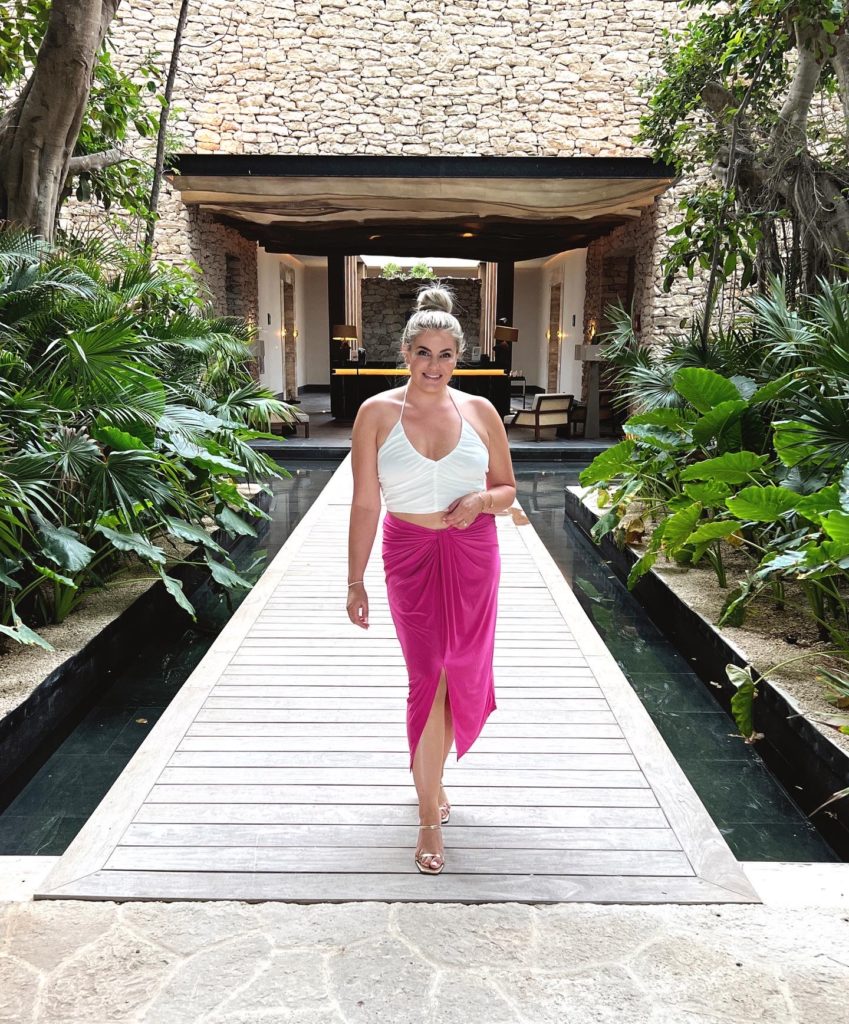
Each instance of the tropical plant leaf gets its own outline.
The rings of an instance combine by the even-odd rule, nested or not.
[[[705,480],[710,481],[720,481],[730,484],[739,484],[750,480],[757,470],[761,468],[767,460],[767,455],[758,455],[749,451],[724,453],[724,455],[687,466],[681,473],[681,481]]]
[[[236,535],[256,537],[257,533],[253,526],[246,522],[234,511],[226,507],[224,507],[216,513],[216,519],[219,523],[231,536]]]
[[[730,430],[737,424],[736,436],[738,448],[740,443],[739,418],[747,406],[747,402],[738,399],[719,403],[693,424],[692,429],[693,440],[700,444],[705,445],[710,439]]]
[[[726,673],[729,679],[737,688],[736,692],[731,699],[731,712],[740,734],[749,742],[755,736],[754,720],[754,701],[758,694],[757,688],[751,676],[751,667],[741,668],[730,663],[726,668]]]
[[[223,553],[223,549],[202,526],[172,517],[165,517],[164,521],[169,532],[180,539],[202,545],[212,551]]]
[[[236,572],[222,563],[211,559],[209,555],[206,555],[206,561],[209,567],[213,577],[219,584],[229,589],[251,589],[252,584]]]
[[[819,522],[822,515],[831,511],[836,511],[840,509],[840,502],[839,489],[837,483],[825,487],[811,494],[799,497],[796,508],[798,513],[815,522]]]
[[[48,567],[36,564],[35,562],[30,562],[32,568],[40,575],[55,582],[74,590],[78,589],[76,584],[73,580],[66,576],[56,572]]]
[[[833,541],[841,543],[849,543],[849,513],[841,512],[831,512],[822,518],[822,525],[827,534]]]
[[[713,480],[700,483],[689,483],[684,485],[684,492],[691,500],[699,502],[706,507],[724,506],[724,499],[732,493],[728,485],[718,480]]]
[[[163,549],[152,543],[139,533],[119,531],[108,527],[102,524],[95,524],[94,529],[110,541],[115,548],[121,551],[134,553],[146,561],[164,564],[167,560]]]
[[[83,542],[76,532],[65,526],[55,527],[36,517],[36,527],[41,540],[43,554],[62,568],[74,573],[81,571],[88,565],[95,553],[93,549]]]
[[[709,369],[701,367],[686,367],[676,372],[673,378],[674,389],[703,414],[723,403],[740,400],[740,393],[732,381]]]
[[[674,554],[682,548],[693,531],[702,513],[702,506],[698,503],[694,503],[671,516],[666,520],[662,543],[663,549],[670,554]]]
[[[633,441],[625,440],[607,449],[594,458],[593,462],[580,473],[579,478],[580,483],[586,487],[601,482],[608,482],[620,475],[631,467],[631,461],[636,447]]]
[[[182,580],[167,575],[161,566],[157,566],[157,571],[164,583],[166,590],[174,599],[178,605],[190,615],[194,622],[197,618],[195,609],[184,593]]]
[[[787,513],[795,511],[799,500],[799,494],[782,486],[764,486],[754,485],[745,488],[725,500],[726,506],[738,518],[745,521],[774,522]]]
[[[686,540],[686,544],[701,544],[727,538],[740,532],[741,523],[737,521],[718,521],[714,520],[698,527]]]
[[[48,651],[54,651],[54,647],[36,632],[22,622],[16,611],[14,604],[10,603],[10,611],[14,626],[0,624],[0,632],[8,636],[23,645],[36,646]]]
[[[93,426],[90,431],[91,436],[114,449],[124,451],[149,449],[149,446],[142,439],[118,428],[104,424],[99,426]]]
[[[818,449],[814,441],[812,428],[809,424],[799,421],[785,421],[773,422],[773,444],[779,458],[786,466],[793,467],[816,454]]]

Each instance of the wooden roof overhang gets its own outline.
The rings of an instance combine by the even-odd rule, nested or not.
[[[645,158],[428,157],[228,155],[180,154],[173,159],[167,176],[186,204],[197,206],[270,251],[317,255],[346,254],[456,257],[480,260],[528,260],[583,246],[636,217],[676,180],[672,168]]]

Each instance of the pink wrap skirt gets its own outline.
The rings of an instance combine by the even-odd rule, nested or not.
[[[445,670],[447,697],[453,720],[458,760],[472,745],[495,706],[493,659],[500,563],[495,517],[481,513],[468,528],[431,529],[401,520],[387,512],[384,519],[382,549],[390,611],[408,671],[407,727],[411,769],[416,749],[432,706],[441,674]]]

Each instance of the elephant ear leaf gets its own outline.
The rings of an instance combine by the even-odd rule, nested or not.
[[[773,425],[773,442],[776,453],[783,464],[789,467],[795,466],[814,455],[818,453],[818,447],[812,440],[811,426],[801,421],[776,421]]]
[[[580,473],[579,480],[583,486],[590,486],[599,482],[611,480],[620,475],[629,467],[636,444],[630,440],[626,440],[609,448],[594,458],[593,462]]]
[[[730,681],[737,687],[737,691],[731,699],[731,710],[736,724],[741,735],[749,742],[756,738],[753,716],[754,701],[758,693],[755,683],[751,676],[751,667],[742,668],[731,664],[726,667],[726,673]]]
[[[842,472],[839,483],[839,495],[841,508],[845,511],[849,513],[849,463],[847,463]]]
[[[828,515],[823,517],[822,522],[823,527],[831,540],[844,543],[849,542],[849,513],[839,512],[830,512]]]
[[[112,543],[115,548],[121,551],[131,552],[148,562],[163,563],[167,560],[163,549],[153,544],[139,533],[119,531],[98,523],[94,528]]]
[[[767,455],[758,455],[750,451],[730,452],[718,457],[691,464],[681,472],[681,480],[686,482],[696,480],[720,481],[730,484],[741,484],[751,479],[751,475],[767,461]]]
[[[24,645],[37,646],[48,651],[56,650],[50,643],[22,622],[16,611],[14,604],[10,604],[13,626],[0,624],[0,633],[6,635]]]
[[[759,486],[755,485],[743,489],[733,496],[726,499],[726,505],[732,513],[741,520],[763,522],[775,522],[783,515],[796,509],[800,499],[799,494],[781,486]]]
[[[55,527],[43,520],[37,520],[37,527],[42,543],[41,548],[44,555],[62,568],[72,573],[78,572],[85,568],[95,554],[94,550],[82,542],[78,534],[66,526]]]
[[[662,548],[669,554],[673,554],[680,550],[694,530],[702,512],[702,508],[699,503],[695,503],[666,518],[662,541]]]
[[[163,582],[168,593],[173,597],[177,604],[187,612],[191,617],[193,621],[196,621],[196,612],[193,606],[184,593],[182,581],[166,574],[161,566],[157,566],[157,570]]]
[[[672,381],[674,389],[699,411],[704,414],[722,403],[740,400],[740,392],[732,381],[711,370],[700,367],[686,367],[676,371]]]
[[[224,564],[214,560],[207,554],[205,559],[213,577],[216,582],[229,589],[242,589],[249,590],[253,586],[250,582],[233,570]]]
[[[719,403],[698,419],[692,428],[693,439],[699,444],[704,445],[712,438],[736,426],[742,413],[747,407],[747,402],[738,399]],[[732,439],[736,441],[736,447],[740,447],[741,434],[738,426]],[[725,447],[733,447],[727,443]]]

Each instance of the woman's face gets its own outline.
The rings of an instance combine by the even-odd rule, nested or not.
[[[456,366],[457,360],[457,350],[455,341],[450,332],[442,330],[425,330],[419,334],[405,351],[405,358],[410,369],[411,379],[417,386],[430,390],[436,390],[447,384]]]

